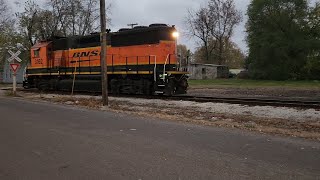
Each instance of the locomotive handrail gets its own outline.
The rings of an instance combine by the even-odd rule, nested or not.
[[[156,82],[156,72],[157,64],[157,60],[156,55],[150,55],[150,57],[155,57],[155,61],[154,72],[154,82]]]
[[[166,65],[168,60],[170,56],[170,54],[168,54],[166,60],[164,64],[163,75],[163,80],[165,83],[165,77]]]

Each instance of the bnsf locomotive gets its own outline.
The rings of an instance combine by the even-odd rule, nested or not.
[[[126,93],[127,94],[162,94],[169,95],[186,93],[188,85],[187,80],[187,72],[181,71],[177,59],[176,28],[163,24],[152,24],[148,26],[139,26],[132,28],[121,29],[117,32],[107,32],[107,56],[106,61],[107,65],[108,83],[109,92],[116,94]],[[26,71],[26,78],[23,84],[25,88],[30,88],[34,87],[43,90],[71,90],[73,86],[74,90],[97,91],[101,90],[100,41],[100,33],[92,33],[91,35],[85,36],[61,37],[56,37],[49,40],[39,42],[31,48],[31,62]]]

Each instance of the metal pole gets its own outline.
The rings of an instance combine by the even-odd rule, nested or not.
[[[100,0],[100,11],[101,29],[101,38],[100,36],[101,44],[101,55],[100,57],[101,69],[102,95],[103,106],[108,106],[108,88],[107,69],[107,63],[106,56],[107,52],[106,47],[106,19],[105,4],[105,0]]]
[[[17,73],[13,72],[13,96],[16,96],[16,74]]]
[[[75,80],[77,68],[77,64],[75,61],[74,74],[72,86],[72,91],[71,96],[73,96],[74,92]],[[80,58],[79,56],[79,60],[80,62]]]
[[[179,59],[178,54],[178,47],[177,38],[176,36],[175,43],[175,51],[176,55],[175,53],[176,59],[176,64],[177,66],[179,62],[178,71],[180,71],[180,67],[179,69],[180,65],[179,61],[178,57]]]
[[[16,84],[17,86],[16,79],[16,72],[13,72],[13,96],[16,96]],[[13,61],[14,65],[15,63],[15,58]]]

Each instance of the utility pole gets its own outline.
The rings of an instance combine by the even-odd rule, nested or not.
[[[105,0],[100,0],[100,13],[101,31],[101,38],[100,36],[101,44],[101,53],[100,58],[101,70],[101,74],[102,92],[102,96],[103,106],[108,106],[108,87],[107,68],[107,60],[106,56],[107,52],[106,45],[106,19],[105,4]]]

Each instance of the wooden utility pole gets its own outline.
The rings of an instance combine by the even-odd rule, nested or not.
[[[102,96],[103,106],[108,106],[108,87],[107,68],[107,60],[106,56],[107,52],[106,45],[106,19],[105,4],[105,0],[100,0],[100,13],[101,31],[101,38],[100,36],[101,44],[101,53],[100,57],[101,69],[101,74],[102,92]]]

